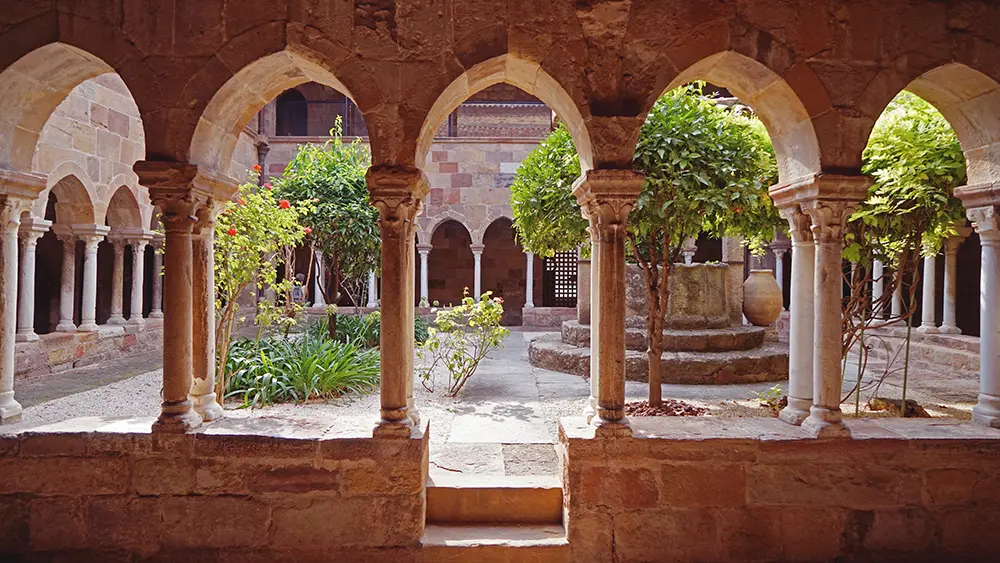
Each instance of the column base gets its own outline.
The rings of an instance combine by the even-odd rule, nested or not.
[[[130,318],[127,323],[127,326],[144,326],[145,324],[145,319],[141,317],[139,317],[134,319]]]
[[[112,315],[105,324],[112,325],[122,325],[126,324],[126,319],[121,315]]]
[[[24,342],[35,341],[39,340],[39,336],[33,331],[29,332],[17,332],[15,335],[15,342]]]
[[[153,311],[148,315],[149,317],[150,318],[163,318],[163,312],[161,311]]]
[[[373,438],[396,439],[408,439],[412,436],[413,426],[412,420],[408,416],[401,420],[380,420],[373,430]]]
[[[834,410],[815,406],[811,407],[809,416],[802,423],[802,428],[808,430],[813,437],[820,438],[850,438],[851,434],[849,429],[844,424],[842,420],[842,412],[838,409]]]
[[[413,398],[410,397],[407,402],[408,403],[407,410],[407,414],[413,425],[413,427],[419,428],[421,420],[419,411],[416,407],[413,402]]]
[[[157,433],[185,433],[201,426],[202,422],[201,416],[193,410],[190,400],[175,402],[162,402],[161,413],[157,420],[152,424],[152,432]]]
[[[974,423],[993,428],[1000,428],[1000,396],[996,396],[980,393],[978,397],[978,402],[974,407],[972,411],[972,419]]]
[[[77,329],[78,332],[94,332],[99,330],[99,326],[93,321],[86,323],[82,323]]]
[[[624,409],[603,409],[598,406],[597,413],[592,419],[591,424],[595,426],[595,437],[632,437],[632,431],[628,421],[624,414]]]
[[[597,398],[594,396],[589,396],[587,403],[583,410],[583,416],[585,417],[588,424],[592,424],[593,420],[597,413]]]
[[[808,418],[812,404],[812,399],[805,399],[789,397],[787,406],[780,411],[778,417],[781,420],[791,425],[800,426]]]
[[[74,332],[78,331],[78,327],[71,321],[61,321],[55,328],[55,332]]]
[[[0,393],[0,425],[16,423],[20,421],[23,410],[22,406],[14,399],[14,391]]]
[[[191,398],[193,409],[201,418],[203,422],[211,422],[220,419],[224,416],[224,410],[216,399],[215,392],[204,395],[192,395]]]
[[[940,334],[961,334],[961,330],[956,326],[942,325],[939,329]]]
[[[937,326],[931,325],[922,325],[916,328],[917,332],[929,334],[935,334],[940,332]]]

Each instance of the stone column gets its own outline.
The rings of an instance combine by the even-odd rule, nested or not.
[[[315,271],[313,295],[313,307],[325,307],[326,305],[323,289],[323,282],[325,278],[323,255],[320,250],[314,250],[315,266],[316,264]]]
[[[18,285],[18,232],[22,213],[30,209],[32,200],[45,188],[46,180],[43,176],[0,170],[0,424],[19,422],[23,407],[14,399],[15,341]]]
[[[163,247],[163,239],[162,235],[155,235],[152,244],[154,252],[152,289],[150,318],[163,318],[162,307],[162,291],[163,269],[163,255],[161,251]]]
[[[874,260],[872,271],[873,286],[872,291],[872,313],[873,317],[881,319],[884,311],[880,308],[879,301],[882,297],[884,293],[884,266],[880,260]]]
[[[478,300],[482,293],[481,274],[481,261],[482,253],[484,249],[484,245],[480,244],[474,244],[470,246],[474,257],[474,283],[473,298]]]
[[[689,265],[693,264],[693,258],[697,250],[697,241],[694,237],[690,237],[684,240],[681,254],[683,255],[684,264]]]
[[[957,229],[958,234],[947,239],[944,244],[945,258],[943,317],[940,332],[947,334],[960,334],[961,330],[957,327],[956,320],[957,276],[957,251],[964,240],[971,232],[971,228],[962,226]]]
[[[808,417],[813,401],[814,288],[815,248],[809,218],[798,206],[780,207],[781,215],[789,222],[789,234],[792,241],[792,253],[790,299],[789,358],[789,379],[788,404],[779,414],[779,419],[794,425],[800,425]]]
[[[536,306],[533,301],[534,283],[533,275],[534,269],[534,253],[529,251],[525,253],[526,259],[526,291],[525,308],[532,308]],[[582,265],[583,260],[580,260]]]
[[[600,348],[595,343],[599,342],[600,326],[600,284],[597,275],[600,265],[600,247],[596,222],[592,221],[589,230],[591,241],[591,258],[588,271],[590,300],[587,304],[590,324],[590,397],[583,413],[589,424],[598,413],[598,398],[600,391]]]
[[[897,318],[903,315],[903,304],[902,281],[901,279],[896,286],[893,295],[891,307],[891,318]]]
[[[773,248],[772,250],[775,256],[775,265],[774,274],[781,294],[782,304],[782,309],[787,310],[784,306],[784,296],[785,292],[784,281],[784,262],[783,258],[788,250],[784,248]]]
[[[428,281],[429,275],[428,267],[429,253],[431,252],[432,246],[429,244],[417,244],[417,250],[420,256],[420,302],[425,302],[429,304],[429,285]]]
[[[924,266],[923,270],[922,293],[921,324],[916,330],[922,333],[937,333],[938,329],[936,323],[936,255],[927,255],[923,257]]]
[[[374,308],[378,306],[378,301],[377,296],[378,288],[376,271],[369,272],[367,307]]]
[[[411,275],[414,249],[415,221],[428,190],[426,178],[417,167],[397,165],[378,165],[370,168],[366,175],[372,203],[379,211],[382,269],[380,352],[381,366],[380,391],[380,420],[372,434],[379,438],[407,438],[411,435],[414,422],[409,413],[407,384],[412,381],[413,354],[412,320],[413,302],[413,279]]]
[[[196,212],[198,220],[192,231],[193,287],[192,307],[193,311],[193,346],[192,350],[193,378],[190,390],[190,398],[193,410],[200,416],[202,421],[209,422],[222,418],[223,410],[217,399],[215,390],[216,382],[216,331],[214,263],[214,235],[216,215],[224,206],[210,200]]]
[[[76,227],[77,232],[81,232],[80,238],[85,243],[83,269],[83,285],[81,309],[81,323],[77,330],[81,332],[90,332],[98,330],[98,326],[96,322],[97,265],[97,256],[98,246],[108,233],[109,227],[88,226],[85,231],[81,231],[79,227]]]
[[[743,324],[743,311],[742,313],[745,254],[745,246],[742,238],[734,237],[724,237],[722,241],[722,261],[728,265],[727,282],[727,305],[730,326],[739,326]]]
[[[76,236],[67,231],[66,234],[59,234],[59,239],[63,245],[63,254],[61,267],[60,306],[60,320],[55,330],[61,332],[75,332],[77,328],[74,322],[75,284],[75,267],[76,245],[77,240]]]
[[[411,250],[406,254],[406,302],[408,306],[404,309],[407,315],[407,319],[404,325],[406,342],[410,343],[410,352],[405,356],[406,362],[405,370],[406,378],[407,404],[407,413],[415,428],[420,426],[420,416],[414,401],[413,389],[415,333],[416,295],[415,287],[416,279],[416,257],[413,251],[416,245],[416,234],[417,230],[416,221],[414,221],[414,226],[408,233],[408,246]],[[417,215],[422,210],[423,204],[421,199],[417,209]]]
[[[597,338],[591,340],[591,348],[601,350],[595,362],[598,366],[598,388],[597,413],[592,422],[597,426],[597,434],[607,436],[631,436],[631,431],[624,413],[625,351],[625,241],[628,215],[641,191],[643,176],[633,171],[620,169],[589,170],[574,186],[574,193],[590,218],[592,230],[596,232],[598,249],[596,270],[592,273],[598,284],[595,295],[599,296],[598,310],[592,311],[592,324],[594,313],[598,315]]]
[[[115,325],[125,325],[125,320],[123,313],[123,300],[124,254],[126,242],[125,239],[116,236],[113,238],[109,237],[113,250],[112,289],[111,314],[106,324]]]
[[[15,341],[22,342],[38,340],[38,336],[34,331],[35,278],[36,262],[36,251],[38,239],[49,229],[51,222],[30,218],[23,221],[19,229],[21,234],[22,244],[20,266],[18,315]]]
[[[143,307],[145,250],[148,243],[146,239],[132,239],[130,243],[133,256],[132,265],[132,281],[130,305],[130,316],[128,320],[128,324],[134,326],[141,326],[145,324],[143,316]]]
[[[871,180],[863,176],[838,176],[821,174],[804,187],[807,195],[801,203],[802,209],[809,214],[815,246],[814,297],[814,315],[813,402],[809,415],[801,425],[817,437],[849,437],[851,431],[843,424],[840,406],[842,387],[841,359],[842,341],[842,261],[843,237],[846,221],[866,193]]]

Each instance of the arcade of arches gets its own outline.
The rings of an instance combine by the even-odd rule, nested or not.
[[[162,408],[157,418],[118,420],[94,417],[0,435],[0,552],[4,557],[155,560],[224,555],[263,561],[278,558],[416,561],[465,560],[643,561],[666,560],[996,559],[1000,491],[1000,72],[1000,7],[987,0],[847,2],[838,0],[641,2],[637,0],[426,2],[416,0],[276,1],[112,0],[103,4],[41,0],[9,6],[0,16],[0,420],[17,419],[15,366],[20,353],[33,346],[50,370],[68,362],[50,358],[105,342],[108,354],[163,341]],[[724,87],[755,110],[769,128],[781,178],[769,193],[790,227],[789,257],[789,400],[779,419],[686,419],[625,417],[625,230],[643,179],[630,165],[643,118],[660,93],[696,79]],[[365,135],[374,159],[366,177],[382,235],[379,413],[373,429],[227,422],[214,394],[213,217],[254,163],[277,175],[296,144],[322,134],[338,114],[350,134]],[[552,112],[569,127],[585,172],[572,188],[592,226],[591,326],[592,390],[589,415],[559,421],[561,475],[550,511],[524,500],[540,488],[513,482],[448,487],[428,480],[429,432],[413,400],[413,307],[421,293],[447,298],[460,284],[489,285],[526,301],[542,268],[518,249],[510,233],[505,189],[476,182],[502,180],[551,124]],[[971,422],[847,419],[841,411],[841,249],[844,221],[871,184],[859,171],[867,136],[881,111],[904,88],[933,103],[955,128],[967,159],[969,184],[957,190],[975,235],[925,263],[925,273],[942,267],[941,323],[975,334],[973,313],[957,313],[959,284],[970,284],[975,268],[956,264],[979,242],[978,340],[980,392]],[[921,320],[927,331],[936,328],[937,292],[927,291]],[[513,130],[512,139],[473,141]],[[68,337],[73,347],[44,348]]]

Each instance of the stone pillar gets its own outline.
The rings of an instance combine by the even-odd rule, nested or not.
[[[980,280],[980,391],[977,404],[973,409],[973,422],[995,428],[1000,428],[1000,317],[997,313],[1000,309],[1000,185],[986,184],[956,188],[955,194],[962,202],[967,211],[967,215],[980,237],[982,258]]]
[[[690,266],[693,262],[693,258],[697,250],[697,239],[690,237],[684,241],[681,253],[685,264]]]
[[[792,240],[792,253],[790,299],[789,358],[789,379],[788,404],[779,414],[779,418],[790,424],[799,425],[808,417],[813,401],[814,288],[815,248],[809,218],[797,205],[780,208],[781,215],[789,222],[789,233]]]
[[[884,312],[879,303],[884,293],[884,266],[880,260],[874,260],[872,271],[873,286],[872,291],[872,316],[881,319]]]
[[[75,284],[75,262],[77,237],[67,230],[64,234],[59,234],[59,239],[63,245],[63,254],[61,266],[61,279],[59,308],[60,312],[60,320],[55,330],[61,332],[75,332],[77,328],[74,322]]]
[[[724,237],[722,241],[722,262],[728,264],[727,285],[727,305],[729,316],[730,326],[738,326],[743,324],[743,311],[742,313],[745,254],[745,247],[743,239],[736,237]]]
[[[161,251],[163,247],[163,235],[155,235],[152,244],[154,251],[152,289],[150,318],[163,318],[162,307],[162,291],[163,269],[163,255]]]
[[[851,431],[843,424],[840,406],[842,387],[841,361],[842,357],[842,261],[843,237],[846,220],[866,194],[871,181],[865,176],[840,176],[821,174],[804,186],[806,195],[801,202],[801,208],[809,214],[815,247],[814,296],[814,314],[813,403],[808,416],[801,425],[817,437],[849,437]]]
[[[891,307],[891,318],[897,318],[903,315],[903,302],[902,283],[902,279],[900,279],[894,290]]]
[[[83,230],[80,226],[74,227],[75,231],[81,233],[80,238],[84,241],[83,286],[81,308],[81,323],[77,329],[81,332],[90,332],[98,330],[98,326],[96,322],[97,265],[97,256],[98,246],[110,230],[108,227],[101,227],[94,225],[87,225]]]
[[[36,262],[36,251],[38,239],[51,227],[51,222],[33,218],[29,218],[21,222],[20,230],[22,243],[20,266],[20,273],[18,286],[19,296],[16,336],[16,341],[21,342],[38,340],[38,336],[34,331],[35,278]]]
[[[403,309],[408,317],[404,325],[406,341],[410,344],[410,352],[405,356],[406,364],[405,368],[407,400],[407,413],[415,428],[420,426],[420,417],[414,401],[413,389],[415,334],[416,293],[415,289],[416,277],[416,256],[412,249],[416,247],[416,234],[418,229],[414,220],[414,227],[409,230],[407,243],[410,250],[406,255],[406,286],[405,284],[407,308]],[[417,215],[421,211],[423,204],[422,200],[417,209]]]
[[[526,259],[526,291],[525,308],[532,308],[536,306],[533,301],[534,285],[534,253],[529,251],[525,253]],[[581,259],[580,261],[581,265],[585,261]]]
[[[19,422],[23,408],[14,398],[15,340],[18,288],[18,232],[22,213],[30,210],[32,200],[45,188],[46,180],[43,176],[0,170],[0,424]]]
[[[326,305],[323,289],[323,282],[325,278],[323,255],[320,250],[314,250],[315,270],[313,296],[313,307],[325,307]]]
[[[587,272],[590,298],[587,304],[590,324],[590,395],[584,411],[584,415],[590,424],[598,411],[598,398],[600,391],[600,347],[594,344],[599,341],[600,327],[600,287],[599,280],[596,274],[599,270],[600,262],[600,247],[596,222],[592,222],[592,227],[589,228],[592,249],[591,254],[590,266]]]
[[[590,218],[592,231],[596,233],[598,250],[597,268],[593,275],[599,282],[595,294],[599,296],[597,338],[591,340],[591,348],[601,350],[595,362],[598,366],[598,388],[597,413],[592,422],[597,426],[597,434],[607,436],[631,436],[631,431],[624,413],[625,394],[624,390],[625,374],[625,241],[628,215],[640,193],[643,181],[642,175],[630,170],[618,169],[589,170],[574,186],[574,193]]]
[[[214,240],[215,218],[224,206],[210,200],[196,212],[198,220],[192,231],[193,287],[192,307],[193,311],[193,360],[193,378],[190,390],[190,398],[193,410],[200,416],[202,421],[209,422],[222,418],[223,410],[217,399],[215,390],[216,382],[216,331],[214,261]]]
[[[957,227],[957,235],[948,238],[944,244],[945,259],[943,317],[940,332],[947,334],[960,334],[961,330],[957,327],[956,320],[957,276],[957,250],[964,240],[971,232],[971,227]]]
[[[377,277],[375,271],[371,271],[369,274],[368,285],[368,290],[367,307],[374,308],[378,306],[378,300],[377,296],[378,288]]]
[[[124,254],[126,241],[118,236],[113,237],[109,237],[113,250],[112,289],[111,314],[106,324],[115,325],[125,325],[125,320],[123,313],[123,300]]]
[[[591,254],[591,258],[581,258],[578,260],[577,295],[577,306],[578,322],[583,325],[590,325],[592,321],[593,310],[592,303],[593,255],[594,250],[592,247]]]
[[[927,255],[923,257],[924,266],[923,270],[922,293],[921,324],[917,327],[917,331],[923,333],[939,333],[936,323],[936,255]]]
[[[429,244],[417,244],[417,249],[420,256],[420,302],[429,304],[429,281],[428,283],[429,273],[428,267],[429,253],[431,252],[432,246]]]
[[[407,438],[411,435],[414,422],[408,411],[408,398],[412,395],[406,386],[412,379],[413,350],[412,323],[413,308],[412,293],[414,284],[411,275],[414,249],[415,221],[428,190],[426,178],[417,167],[398,165],[378,165],[370,168],[366,175],[372,203],[379,211],[382,269],[380,352],[381,366],[380,391],[380,419],[372,435],[379,438]]]
[[[144,239],[134,239],[130,241],[133,259],[132,262],[132,280],[130,306],[130,316],[128,320],[128,324],[134,326],[141,326],[145,324],[143,316],[143,308],[144,302],[143,298],[144,288],[145,252],[148,242]]]
[[[481,259],[484,248],[484,245],[480,244],[474,244],[470,246],[474,257],[474,283],[473,298],[478,300],[482,293],[481,274]]]
[[[782,305],[782,309],[787,310],[784,306],[784,296],[785,292],[784,281],[784,255],[789,251],[784,248],[773,248],[772,250],[775,256],[775,264],[774,275],[781,293]]]

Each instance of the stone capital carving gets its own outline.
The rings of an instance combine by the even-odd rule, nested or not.
[[[379,212],[379,225],[383,238],[401,238],[412,239],[416,232],[416,218],[422,209],[423,199],[429,190],[426,178],[420,169],[412,166],[390,165],[371,166],[366,174],[371,203]]]
[[[789,226],[789,236],[794,243],[798,244],[807,243],[812,241],[811,221],[808,214],[797,205],[778,208],[779,213],[787,222]]]
[[[421,243],[416,246],[418,252],[422,254],[429,254],[433,248],[431,244],[427,243]]]
[[[44,232],[36,231],[35,230],[25,231],[22,229],[20,232],[20,238],[25,249],[28,250],[33,250],[36,248],[38,241],[44,234]]]
[[[624,237],[628,215],[633,207],[641,190],[644,179],[643,174],[630,170],[606,169],[588,170],[573,186],[573,192],[589,220],[590,220],[592,237],[596,236],[600,240],[610,240],[610,237]]]
[[[473,244],[469,246],[474,255],[475,254],[481,254],[484,250],[486,245],[482,244]]]
[[[159,161],[138,161],[132,166],[139,179],[140,183],[148,188],[151,202],[161,210],[160,220],[167,231],[185,231],[193,227],[199,220],[198,213],[203,206],[226,201],[232,198],[238,188],[237,182],[231,178],[216,174],[198,171],[197,166],[186,163]]]
[[[815,241],[820,244],[842,241],[847,219],[857,207],[857,202],[842,200],[819,200],[806,201],[802,206],[811,219],[811,230]]]
[[[1000,241],[1000,205],[990,205],[982,207],[967,208],[967,215],[983,243],[995,243]]]

